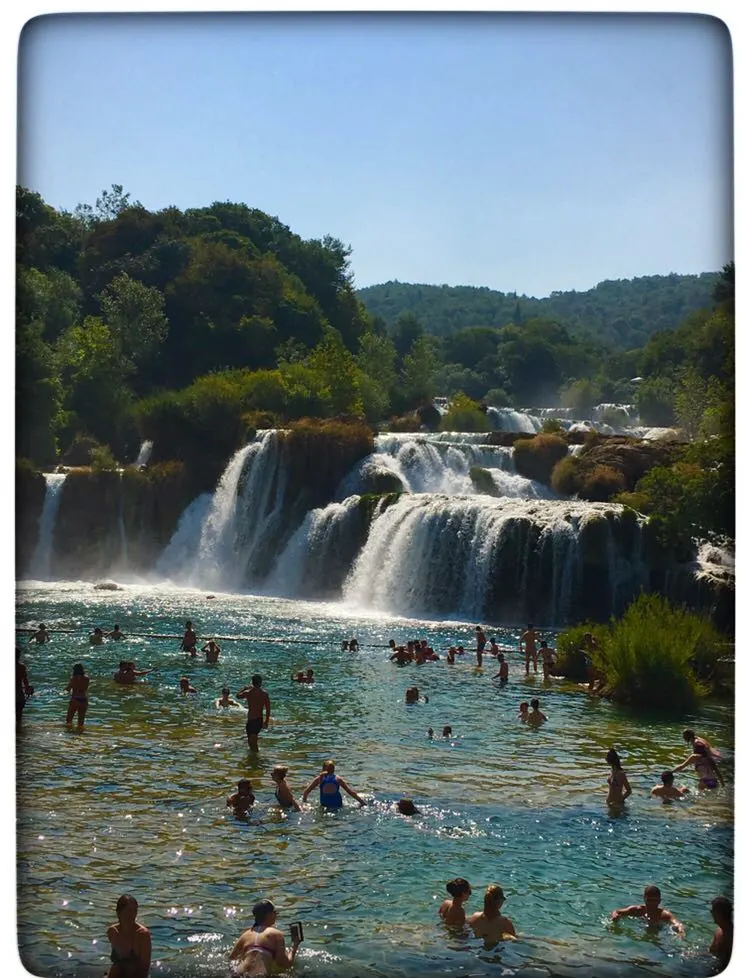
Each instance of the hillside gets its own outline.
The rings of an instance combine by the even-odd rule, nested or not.
[[[608,280],[587,291],[554,292],[548,297],[541,299],[496,291],[482,287],[410,284],[394,281],[359,289],[356,294],[371,314],[381,317],[390,327],[402,313],[412,313],[418,317],[426,331],[442,337],[462,328],[476,326],[501,326],[533,317],[550,317],[569,327],[581,335],[620,349],[630,349],[643,346],[649,337],[661,330],[676,328],[693,310],[712,307],[712,292],[719,278],[718,271],[699,275],[644,276],[630,280]]]

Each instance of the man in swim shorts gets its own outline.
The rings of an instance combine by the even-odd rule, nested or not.
[[[533,623],[529,623],[526,630],[521,633],[520,641],[524,648],[525,652],[525,670],[528,676],[530,663],[533,659],[534,672],[537,673],[537,652],[536,643],[538,638],[538,634],[534,628]]]
[[[269,697],[266,691],[262,689],[262,676],[256,673],[251,680],[251,685],[245,687],[237,693],[238,699],[246,699],[248,710],[246,729],[249,748],[257,753],[258,747],[258,736],[261,730],[268,727],[271,707]],[[265,721],[263,716],[265,711]]]

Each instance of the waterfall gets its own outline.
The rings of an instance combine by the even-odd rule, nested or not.
[[[278,559],[264,587],[265,592],[290,597],[329,597],[338,596],[342,582],[363,542],[364,529],[359,508],[360,496],[352,495],[343,502],[334,502],[325,507],[311,510],[291,538]]]
[[[187,581],[198,552],[202,527],[212,505],[213,497],[211,493],[203,493],[189,504],[180,517],[177,527],[164,551],[157,562],[156,569],[158,575],[178,582]]]
[[[124,492],[122,474],[120,470],[120,482],[118,514],[118,523],[120,542],[120,554],[119,563],[121,571],[127,569],[128,563],[128,547],[127,536],[124,517]]]
[[[138,456],[133,465],[134,468],[140,468],[146,466],[151,456],[153,445],[153,441],[148,440],[144,440],[141,444]]]
[[[53,551],[55,523],[62,496],[62,489],[67,474],[53,473],[46,473],[45,477],[46,487],[42,510],[39,520],[39,532],[37,544],[30,566],[29,578],[39,580],[48,580],[50,576],[50,568]]]
[[[541,418],[523,411],[507,408],[488,407],[486,413],[495,430],[514,433],[536,433],[540,431],[543,423]]]
[[[278,448],[278,433],[275,429],[257,432],[254,440],[235,453],[224,471],[208,505],[195,501],[191,505],[191,514],[184,513],[173,538],[159,561],[160,570],[179,582],[212,589],[238,590],[257,579],[258,571],[276,535],[283,531],[282,506],[286,484],[286,475]],[[190,531],[196,541],[195,548],[185,540]],[[174,567],[174,559],[178,554],[183,566]],[[201,514],[199,531],[196,525],[196,512]]]
[[[586,566],[596,566],[596,573],[608,580],[612,589],[605,612],[615,612],[626,593],[636,591],[641,581],[641,569],[635,564],[628,575],[628,551],[620,553],[612,531],[622,507],[562,500],[531,502],[527,500],[406,494],[374,519],[369,536],[344,586],[344,599],[351,607],[365,607],[406,616],[442,614],[472,618],[512,616],[510,620],[565,620],[587,596],[579,585]],[[609,544],[604,542],[604,553],[598,553],[599,537],[584,540],[584,528],[593,520],[617,553],[616,575],[608,578]]]

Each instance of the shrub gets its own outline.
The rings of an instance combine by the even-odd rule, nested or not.
[[[603,674],[605,686],[612,698],[638,707],[657,708],[662,712],[681,712],[693,708],[709,691],[703,679],[714,675],[721,652],[721,637],[708,620],[683,609],[672,607],[667,600],[656,594],[642,594],[630,605],[621,619],[612,623],[597,664]]]
[[[548,484],[555,464],[568,455],[568,446],[566,440],[557,435],[541,433],[530,439],[518,439],[514,441],[513,452],[517,471],[524,476]]]
[[[100,444],[98,440],[85,434],[78,433],[74,438],[70,445],[63,454],[61,460],[65,465],[74,467],[81,466],[87,466],[92,464],[91,454],[94,449],[98,448]]]
[[[421,427],[421,423],[417,415],[411,413],[395,417],[390,419],[386,429],[393,432],[404,433],[418,432]]]
[[[622,491],[626,488],[624,475],[616,469],[609,466],[598,464],[588,471],[582,472],[581,485],[579,493],[582,498],[590,501],[607,502],[617,493]]]
[[[494,496],[500,495],[498,488],[489,470],[480,466],[471,466],[469,474],[473,485],[478,492],[484,494]]]
[[[552,490],[561,495],[573,495],[579,492],[581,463],[578,457],[568,455],[556,463],[551,474],[550,482]]]
[[[477,402],[462,393],[458,393],[451,400],[448,411],[442,416],[440,427],[442,431],[453,431],[478,432],[491,430],[491,425],[486,415]]]
[[[584,634],[591,633],[595,640],[598,648],[589,654],[593,662],[597,660],[606,641],[607,626],[585,622],[568,629],[558,635],[556,641],[556,659],[554,669],[554,673],[576,681],[583,681],[587,679],[586,653],[582,648]]]
[[[91,468],[93,472],[106,472],[116,470],[118,466],[116,461],[109,446],[105,445],[100,445],[90,450]]]
[[[621,408],[609,407],[604,410],[601,416],[601,422],[612,427],[626,427],[629,423],[629,417],[626,411]]]
[[[506,391],[501,388],[493,388],[487,392],[484,398],[484,402],[488,405],[500,408],[513,406],[512,400]]]
[[[541,432],[548,434],[563,434],[564,430],[562,425],[559,419],[552,418],[548,418],[543,422]]]

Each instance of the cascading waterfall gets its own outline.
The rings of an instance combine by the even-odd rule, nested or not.
[[[139,453],[133,465],[134,468],[140,468],[147,465],[152,453],[153,447],[153,441],[145,440],[140,445]]]
[[[509,408],[498,408],[489,406],[486,413],[495,430],[516,433],[536,433],[541,430],[543,422],[541,418],[523,411],[519,411]]]
[[[278,448],[278,430],[258,431],[254,440],[235,453],[229,462],[208,505],[197,500],[192,504],[190,518],[185,512],[175,534],[159,562],[160,570],[175,581],[196,586],[229,590],[241,589],[257,579],[257,560],[264,552],[264,547],[279,529],[286,479]],[[194,547],[185,540],[191,529],[195,540]],[[195,527],[196,513],[201,513],[200,530]]]
[[[291,597],[332,597],[338,595],[344,579],[363,542],[364,531],[360,509],[360,496],[354,494],[341,502],[334,502],[325,507],[311,510],[291,538],[278,559],[264,587],[264,592]]]
[[[32,559],[29,572],[29,578],[37,580],[48,580],[50,576],[51,559],[53,554],[54,532],[57,515],[62,496],[62,490],[66,477],[65,473],[48,473],[44,475],[46,485],[42,511],[39,520],[39,532],[37,544]]]
[[[606,535],[605,554],[596,554],[597,567],[607,568],[610,560],[609,540],[615,548],[613,524],[607,514],[620,515],[621,507],[561,500],[532,503],[525,500],[407,494],[374,518],[366,544],[359,555],[344,586],[344,600],[355,608],[363,606],[399,615],[437,614],[476,618],[514,614],[516,620],[528,617],[552,622],[565,620],[576,609],[574,597],[580,598],[586,566],[594,560],[592,547],[584,548],[583,537],[587,523],[596,519]],[[643,569],[629,554],[622,554],[618,564],[618,591],[612,590],[609,610],[614,614],[619,596],[636,591],[642,581]]]
[[[124,516],[124,489],[123,485],[122,472],[120,472],[119,504],[118,507],[118,525],[120,541],[120,553],[119,562],[120,570],[125,570],[128,566],[128,546],[127,535]]]

